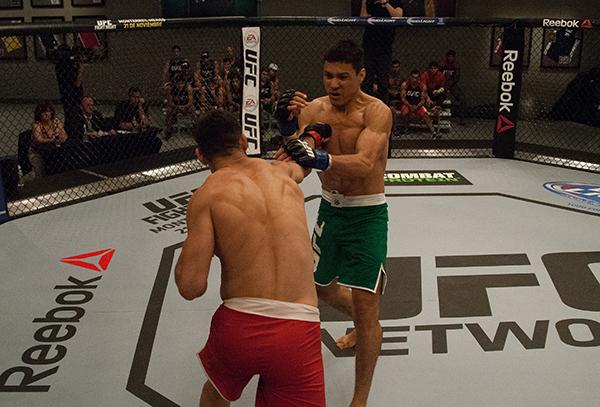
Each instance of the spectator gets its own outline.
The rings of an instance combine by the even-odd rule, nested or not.
[[[269,77],[271,84],[271,93],[272,93],[274,97],[274,101],[278,99],[280,96],[280,82],[278,74],[278,65],[274,63],[270,63],[268,66]]]
[[[109,135],[115,135],[116,131],[112,127],[111,120],[105,119],[100,112],[95,109],[95,100],[90,96],[86,96],[82,98],[79,110],[76,113],[70,120],[70,127],[67,127],[67,131],[70,139],[80,141],[87,141]]]
[[[66,45],[61,45],[56,52],[56,57],[55,72],[61,101],[67,122],[66,125],[70,125],[68,122],[72,112],[76,112],[79,108],[83,94],[83,80],[85,68],[80,47],[75,47],[71,48]]]
[[[378,98],[387,104],[389,99],[388,90],[389,72],[392,60],[392,46],[394,41],[395,27],[391,26],[387,26],[367,25],[364,30],[362,47],[365,53],[364,58],[364,64],[366,71],[366,76],[362,84],[363,91]],[[360,16],[365,17],[403,17],[403,12],[400,0],[362,0]],[[377,83],[377,93],[374,92],[374,84]]]
[[[204,81],[201,90],[201,109],[203,112],[207,112],[211,110],[223,110],[225,102],[225,92],[219,77],[215,76],[210,80]]]
[[[435,60],[429,63],[429,69],[421,74],[421,80],[426,86],[428,94],[427,106],[435,115],[439,114],[443,100],[445,99],[445,76],[439,69],[439,65]]]
[[[175,78],[182,76],[191,81],[193,77],[189,61],[181,55],[181,48],[178,44],[172,47],[172,55],[169,61],[165,63],[163,73],[164,89],[164,93],[167,97],[170,91],[170,90],[174,85]]]
[[[402,84],[401,91],[401,99],[403,104],[401,111],[401,119],[406,127],[410,121],[424,122],[429,129],[434,139],[437,138],[438,134],[435,130],[431,119],[425,106],[427,102],[427,90],[426,86],[420,79],[419,71],[415,69],[410,74],[409,78]]]
[[[426,15],[425,0],[402,0],[401,5],[404,12],[403,15],[405,17],[422,17]]]
[[[59,146],[67,141],[68,136],[60,119],[55,117],[55,110],[53,106],[50,102],[42,102],[37,105],[34,112],[34,121],[32,125],[32,142],[29,149],[28,156],[30,162],[33,168],[36,177],[41,177],[45,175],[46,171],[46,166],[44,161],[40,152],[44,145],[52,144]]]
[[[185,76],[179,76],[175,81],[175,85],[172,89],[169,95],[167,107],[166,124],[166,131],[165,138],[168,139],[172,136],[172,129],[178,118],[178,117],[191,114],[193,110],[193,93],[191,85],[186,80]]]
[[[133,86],[128,91],[128,100],[120,102],[115,109],[115,117],[116,129],[132,132],[141,132],[151,124],[151,119],[145,105],[145,101],[142,96],[140,88]]]
[[[391,69],[389,77],[389,106],[393,108],[396,111],[400,111],[402,106],[401,95],[401,89],[404,78],[402,77],[400,63],[398,59],[392,61]]]
[[[268,69],[262,69],[260,76],[260,103],[261,109],[266,111],[272,113],[275,100],[278,100],[274,95],[274,88],[273,83]]]
[[[447,95],[451,99],[453,107],[455,106],[459,117],[459,124],[464,125],[464,113],[465,109],[464,104],[464,95],[459,85],[460,75],[461,71],[460,66],[456,58],[456,52],[453,50],[449,50],[440,65],[440,69],[443,73],[445,75]]]
[[[242,65],[241,64],[238,56],[236,56],[234,52],[234,48],[231,46],[227,46],[225,52],[225,58],[226,58],[232,61],[231,64],[231,68],[241,70]]]
[[[225,81],[226,109],[231,112],[239,112],[242,99],[242,93],[243,91],[240,74],[234,71],[229,81]]]

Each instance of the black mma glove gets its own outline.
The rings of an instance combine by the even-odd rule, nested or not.
[[[290,121],[288,119],[291,113],[287,108],[294,95],[295,91],[296,90],[290,89],[284,92],[279,98],[276,103],[275,109],[274,116],[277,121],[280,132],[282,136],[287,137],[293,135],[298,129],[298,120],[295,115]]]
[[[322,122],[318,122],[316,123],[312,123],[306,126],[303,133],[299,137],[302,141],[309,137],[314,140],[315,149],[319,149],[328,141],[332,134],[332,130],[330,125]]]
[[[318,169],[324,171],[331,167],[331,157],[325,150],[319,149],[312,149],[305,141],[298,139],[292,139],[283,146],[285,152],[296,162],[303,167]]]

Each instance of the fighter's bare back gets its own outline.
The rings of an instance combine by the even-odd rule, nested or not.
[[[312,276],[313,268],[313,256],[306,221],[303,192],[290,176],[286,163],[271,163],[258,159],[251,159],[242,164],[235,164],[230,168],[222,168],[211,175],[195,193],[188,210],[194,211],[198,205],[209,205],[215,240],[215,254],[221,259],[221,297],[225,299],[236,297],[253,297],[300,303],[316,306],[317,302]]]

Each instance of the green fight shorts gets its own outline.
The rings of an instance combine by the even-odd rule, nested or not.
[[[314,277],[316,285],[325,286],[330,285],[337,277],[337,283],[344,286],[361,289],[375,293],[381,283],[381,293],[383,293],[386,284],[385,265],[387,253],[388,207],[383,194],[374,195],[345,197],[325,190],[320,204],[318,218],[313,232],[312,243],[315,259],[315,268]]]

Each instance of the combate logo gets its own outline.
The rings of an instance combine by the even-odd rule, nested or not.
[[[394,170],[384,173],[384,179],[385,185],[391,186],[408,185],[414,186],[415,185],[473,185],[466,178],[454,170],[410,170],[406,171]]]

